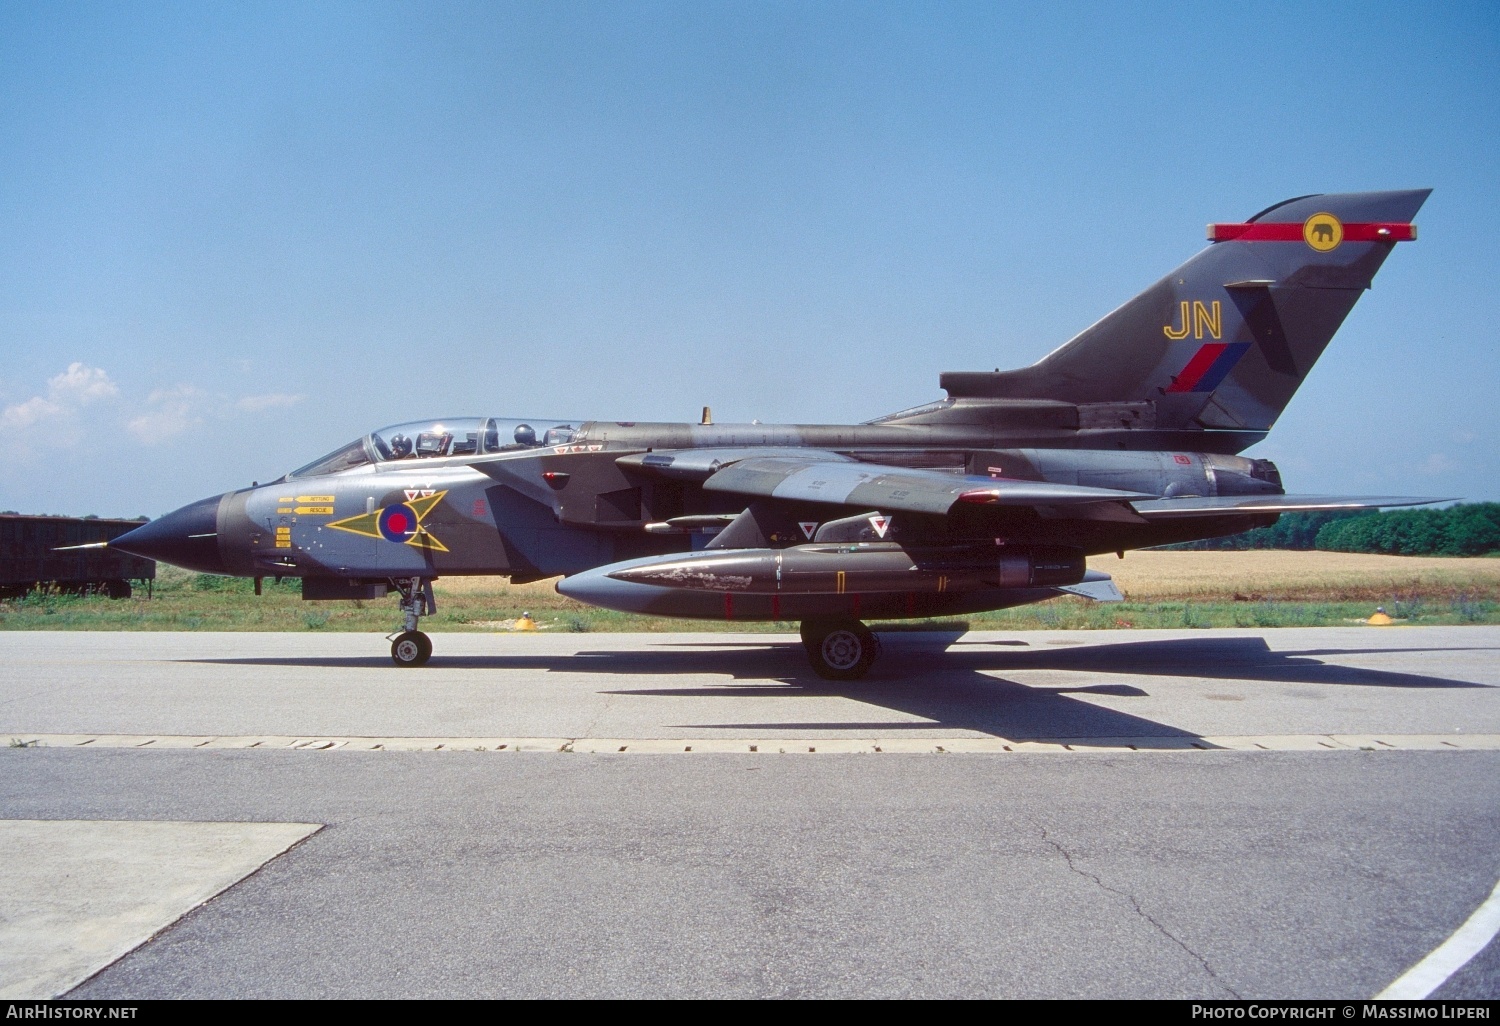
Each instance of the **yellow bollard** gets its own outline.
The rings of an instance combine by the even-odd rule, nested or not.
[[[537,631],[537,626],[530,613],[523,611],[520,617],[513,624],[511,629],[514,631]]]
[[[1376,612],[1365,621],[1368,625],[1377,626],[1389,626],[1394,624],[1394,620],[1387,614],[1383,607],[1377,607]]]

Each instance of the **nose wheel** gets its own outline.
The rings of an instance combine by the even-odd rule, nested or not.
[[[433,650],[431,639],[417,628],[422,615],[431,615],[436,612],[436,605],[430,580],[425,581],[421,578],[405,578],[392,581],[399,595],[399,607],[403,617],[403,630],[391,638],[391,658],[396,666],[406,668],[420,667],[428,662]]]
[[[865,676],[880,651],[878,639],[866,626],[857,620],[810,620],[802,622],[800,634],[811,666],[820,677],[831,680],[856,680]]]
[[[394,665],[401,667],[418,667],[424,665],[432,654],[432,642],[425,633],[418,631],[406,631],[401,633],[392,641],[391,654]]]

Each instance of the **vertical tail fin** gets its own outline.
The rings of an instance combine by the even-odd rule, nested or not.
[[[1061,400],[1081,406],[1150,403],[1157,427],[1264,431],[1270,428],[1397,242],[1416,238],[1412,220],[1431,190],[1310,195],[1277,204],[1243,223],[1209,225],[1210,247],[1031,367],[1004,373],[943,373],[941,383],[953,398],[1016,398]]]

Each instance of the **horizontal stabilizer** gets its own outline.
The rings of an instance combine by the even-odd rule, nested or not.
[[[1279,513],[1313,511],[1370,510],[1391,507],[1412,506],[1454,501],[1453,499],[1392,496],[1378,497],[1350,497],[1303,495],[1259,495],[1253,496],[1199,497],[1158,499],[1133,503],[1134,511],[1149,520],[1179,517]]]
[[[1060,587],[1055,590],[1099,602],[1124,602],[1124,597],[1109,574],[1090,569],[1079,584]]]

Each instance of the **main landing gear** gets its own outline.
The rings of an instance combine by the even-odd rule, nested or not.
[[[424,665],[432,655],[432,642],[426,634],[417,629],[421,615],[433,615],[437,611],[431,581],[415,577],[397,579],[393,582],[399,594],[399,607],[403,615],[403,630],[387,639],[392,642],[391,655],[394,664],[399,667],[418,667]]]
[[[862,623],[854,619],[832,619],[828,620],[804,620],[800,627],[801,638],[813,670],[821,677],[832,680],[855,680],[864,677],[880,651],[879,639]]]

